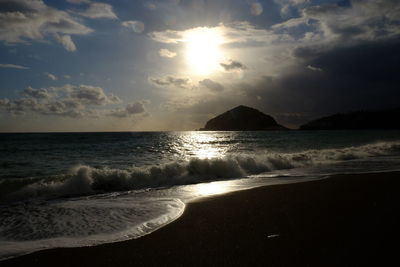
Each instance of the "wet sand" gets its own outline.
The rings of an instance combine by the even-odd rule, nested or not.
[[[365,266],[369,265],[382,266],[398,264],[397,252],[400,220],[398,218],[400,199],[400,172],[351,175],[339,175],[323,180],[293,184],[269,186],[212,197],[188,205],[183,215],[178,220],[155,232],[139,239],[93,247],[55,249],[42,251],[0,262],[0,266],[169,266]]]

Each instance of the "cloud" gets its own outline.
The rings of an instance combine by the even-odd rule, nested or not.
[[[308,64],[307,68],[313,71],[321,71],[319,72],[324,71],[320,68],[316,67],[309,65]]]
[[[220,41],[220,45],[229,48],[236,48],[255,47],[271,45],[271,44],[283,42],[288,42],[294,39],[286,33],[278,33],[271,30],[259,28],[249,22],[243,21],[239,22],[233,22],[224,24],[220,23],[217,27],[198,27],[185,30],[182,31],[168,30],[157,32],[151,32],[149,35],[154,41],[169,44],[185,44],[195,32],[203,31],[206,29],[209,31],[214,31],[216,35],[221,36]]]
[[[127,104],[125,108],[121,108],[112,110],[107,113],[106,114],[106,115],[120,118],[125,118],[138,115],[142,115],[147,114],[145,107],[145,105],[150,103],[148,101],[142,100],[144,101],[139,101]]]
[[[9,104],[10,100],[9,102],[9,99],[5,98],[1,99],[0,100],[0,108],[5,106]]]
[[[122,24],[122,26],[132,29],[135,33],[141,33],[145,30],[145,26],[143,22],[139,21],[124,21],[120,24]]]
[[[0,68],[7,68],[22,69],[29,69],[29,67],[21,66],[22,65],[8,64],[0,64]]]
[[[55,40],[62,44],[66,50],[71,52],[76,51],[76,46],[72,40],[70,36],[71,35],[64,35],[54,34],[54,36]]]
[[[318,117],[335,113],[358,110],[392,108],[399,106],[400,92],[397,87],[400,82],[397,69],[400,69],[400,37],[395,40],[371,42],[342,47],[332,47],[328,50],[314,49],[311,45],[307,50],[294,48],[289,51],[294,59],[289,67],[276,75],[265,75],[254,80],[236,81],[230,81],[229,87],[218,93],[210,96],[204,94],[197,97],[191,97],[168,104],[177,110],[177,114],[188,114],[192,117],[201,117],[204,122],[212,116],[240,104],[252,106],[272,115],[281,123],[287,126],[296,127],[310,120]]]
[[[100,105],[113,104],[120,103],[121,101],[118,97],[112,94],[111,94],[107,96],[102,88],[89,85],[80,85],[78,86],[71,86],[67,87],[67,91],[68,91],[71,98],[76,100],[83,104],[94,105]]]
[[[160,49],[159,51],[159,55],[162,57],[171,58],[175,57],[178,54],[175,52],[173,52],[167,49]]]
[[[203,86],[209,89],[214,92],[220,92],[224,90],[224,86],[219,83],[214,81],[210,79],[205,79],[199,82],[200,87],[201,86]]]
[[[62,87],[53,87],[36,89],[29,87],[19,93],[23,97],[10,100],[6,98],[0,99],[0,111],[13,115],[21,115],[30,114],[47,115],[76,118],[85,117],[95,117],[104,114],[108,114],[111,110],[102,110],[94,109],[94,107],[117,104],[121,102],[120,98],[112,94],[106,95],[102,88],[89,85],[66,85]],[[126,112],[134,113],[141,111],[137,105],[127,105]],[[147,102],[141,102],[144,104]]]
[[[391,38],[400,34],[400,15],[399,2],[394,0],[381,0],[367,1],[353,0],[350,7],[334,5],[315,6],[305,9],[304,14],[309,18],[318,20],[320,24],[320,28],[325,34],[342,41],[348,38],[355,40],[375,40]]]
[[[58,80],[57,76],[56,76],[53,74],[46,72],[43,74],[46,75],[49,79],[54,80],[52,81]]]
[[[298,9],[300,6],[304,6],[304,4],[311,2],[308,0],[275,0],[275,2],[281,5],[281,8],[280,13],[283,18],[291,17],[296,14],[298,13]]]
[[[207,28],[218,31],[222,37],[221,47],[227,55],[232,52],[240,64],[232,62],[222,62],[225,71],[240,69],[243,65],[242,58],[247,68],[246,77],[242,81],[228,80],[231,73],[225,73],[221,81],[225,85],[225,89],[217,94],[212,94],[207,90],[194,90],[198,95],[191,93],[185,101],[180,98],[181,91],[177,90],[176,99],[172,98],[168,99],[170,106],[185,106],[187,112],[195,116],[201,113],[209,114],[211,104],[228,108],[232,105],[247,104],[264,108],[266,112],[277,115],[285,124],[296,125],[311,118],[347,110],[393,107],[399,104],[394,100],[400,97],[398,87],[400,83],[396,70],[400,69],[400,2],[393,0],[363,0],[341,1],[337,4],[331,4],[336,1],[303,1],[275,1],[291,7],[291,18],[267,28],[244,21],[219,24]],[[172,30],[156,31],[148,34],[154,41],[169,45],[178,51],[184,46],[188,35],[198,27],[184,30]],[[152,81],[159,86],[166,86],[171,83],[164,78]],[[204,81],[198,85],[208,89]],[[260,18],[252,18],[253,22]]]
[[[263,12],[263,7],[261,3],[257,2],[250,4],[250,11],[252,15],[257,16],[261,15]]]
[[[352,0],[349,5],[335,4],[327,4],[310,6],[302,9],[300,17],[289,20],[273,27],[276,29],[291,31],[293,27],[303,26],[309,34],[307,36],[314,36],[313,41],[318,40],[318,45],[330,44],[326,48],[334,46],[346,46],[371,41],[385,40],[395,38],[400,36],[400,15],[399,2],[395,0]],[[303,41],[307,41],[306,37]]]
[[[52,94],[46,88],[34,89],[31,87],[29,87],[24,90],[23,89],[22,95],[27,96],[25,97],[30,97],[40,99],[48,99],[52,97]]]
[[[332,49],[328,51],[315,51],[311,54],[297,54],[299,63],[304,63],[309,68],[304,68],[304,65],[294,66],[290,70],[275,77],[263,77],[259,82],[252,84],[243,84],[236,86],[245,93],[246,98],[253,99],[252,103],[266,107],[274,113],[297,113],[296,117],[285,117],[286,123],[297,125],[310,119],[339,112],[370,109],[394,108],[399,106],[400,93],[398,86],[400,79],[396,70],[400,68],[400,39],[387,43],[370,43],[347,47]],[[261,100],[257,101],[256,96],[261,96]]]
[[[220,63],[220,64],[226,71],[243,70],[247,69],[247,67],[240,62],[232,60],[230,60],[229,63]]]
[[[93,30],[82,24],[75,18],[70,15],[66,12],[47,6],[42,0],[4,0],[0,2],[0,41],[3,41],[7,43],[23,43],[32,40],[41,40],[50,35],[54,36],[56,34],[63,36],[77,34],[83,35],[92,32]],[[63,45],[71,50],[72,46],[70,41],[69,47],[66,42],[69,40],[64,40]]]
[[[69,3],[74,4],[87,4],[91,2],[90,0],[65,0]]]
[[[153,32],[149,34],[152,39],[158,42],[163,43],[168,43],[166,44],[174,43],[176,44],[184,41],[184,37],[183,37],[187,31],[183,31],[165,30],[167,31],[157,32]]]
[[[118,19],[117,15],[114,13],[111,5],[104,3],[90,3],[88,8],[84,11],[78,11],[77,13],[82,16],[94,19],[102,18],[113,19]]]
[[[191,80],[188,78],[182,78],[170,76],[165,76],[167,77],[159,78],[150,78],[150,82],[151,82],[156,85],[161,87],[170,86],[181,88],[186,88],[191,84]]]
[[[25,90],[23,93],[26,97],[11,100],[5,99],[0,99],[0,111],[4,111],[8,113],[16,116],[20,115],[24,115],[28,112],[43,115],[53,115],[67,117],[81,117],[84,115],[84,111],[78,108],[70,108],[63,100],[59,100],[54,98],[49,99],[48,97],[38,97],[41,95],[34,93],[35,89],[30,88],[30,90]],[[33,93],[33,96],[28,95]]]

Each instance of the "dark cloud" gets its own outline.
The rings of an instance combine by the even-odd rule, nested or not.
[[[368,82],[385,82],[390,83],[394,80],[397,80],[398,74],[397,70],[400,65],[400,57],[399,52],[400,38],[395,40],[375,42],[370,42],[350,47],[342,47],[333,49],[329,51],[323,51],[310,47],[306,49],[298,49],[294,51],[294,55],[300,59],[305,60],[312,66],[320,68],[329,73],[330,75],[353,80],[358,80]]]
[[[201,117],[206,121],[211,115],[215,115],[228,109],[241,104],[252,106],[275,117],[282,124],[294,128],[314,118],[339,112],[370,109],[379,109],[399,107],[400,92],[399,88],[400,78],[397,71],[400,67],[400,38],[395,40],[371,42],[344,47],[333,47],[328,50],[315,49],[308,47],[307,51],[302,49],[293,54],[295,61],[293,66],[276,76],[266,76],[253,83],[243,82],[226,86],[224,91],[209,98],[198,99],[190,104],[177,109],[179,113],[183,112]]]
[[[165,76],[167,77],[159,78],[150,78],[150,82],[151,82],[156,85],[162,87],[167,86],[171,86],[175,87],[184,88],[188,87],[191,83],[191,80],[188,78],[183,78],[171,76]]]
[[[76,100],[84,104],[95,105],[103,105],[107,104],[120,103],[121,101],[118,97],[112,94],[108,95],[105,94],[102,88],[88,85],[80,85],[78,86],[73,86],[69,88],[71,98]]]
[[[120,103],[121,101],[118,97],[112,94],[106,95],[102,88],[88,85],[81,85],[77,86],[67,85],[63,87],[53,87],[36,89],[29,87],[21,92],[22,97],[15,99],[0,99],[0,112],[15,115],[24,115],[28,113],[35,114],[78,118],[83,117],[96,117],[104,113],[108,113],[108,111],[92,109],[92,106],[100,106]],[[125,110],[131,113],[140,112],[140,106],[134,105],[128,105]]]
[[[400,93],[399,89],[400,79],[397,72],[400,67],[400,39],[395,41],[379,43],[373,43],[344,48],[339,48],[323,52],[318,51],[303,53],[299,59],[304,65],[296,67],[290,71],[278,77],[266,77],[256,85],[241,87],[247,96],[253,98],[255,103],[274,113],[289,113],[296,114],[296,120],[288,123],[298,123],[309,118],[339,112],[363,109],[375,109],[395,107],[399,106]],[[311,66],[324,71],[310,71],[303,66]]]
[[[201,86],[203,86],[209,89],[214,92],[220,92],[224,90],[224,86],[219,83],[214,81],[210,79],[205,79],[199,82],[200,87]]]
[[[33,89],[32,87],[28,87],[22,92],[22,96],[23,95],[27,97],[37,98],[41,99],[40,98],[46,99],[44,98],[50,98],[51,96],[50,92],[45,88],[37,89]]]
[[[239,70],[244,70],[248,68],[245,65],[238,61],[232,60],[230,60],[229,63],[220,63],[220,64],[226,71]]]
[[[142,115],[147,114],[145,107],[146,104],[148,104],[148,101],[138,101],[136,102],[130,103],[124,108],[116,109],[109,111],[106,115],[115,117],[124,118],[138,115]]]

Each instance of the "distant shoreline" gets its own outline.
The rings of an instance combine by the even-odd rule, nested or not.
[[[395,236],[399,233],[397,211],[400,200],[400,172],[377,173],[346,175],[336,175],[326,179],[308,182],[261,187],[217,196],[190,203],[182,216],[174,222],[147,236],[134,240],[92,247],[72,248],[64,248],[41,251],[1,262],[2,266],[123,266],[131,265],[142,266],[210,266],[326,266],[381,265],[397,258],[396,247],[391,245],[396,240]]]
[[[93,131],[81,132],[72,131],[70,132],[60,132],[56,131],[52,132],[0,132],[0,134],[87,134],[110,133],[161,133],[166,132],[164,133],[179,132],[264,132],[268,133],[273,132],[304,132],[327,131],[325,132],[334,131],[396,131],[400,130],[400,129],[392,128],[394,129],[334,129],[326,130],[322,129],[318,130],[307,130],[299,129],[277,130],[268,130],[262,131],[264,130],[250,131],[220,131],[198,130],[181,130],[173,131],[175,130],[167,131],[105,131],[91,132]]]

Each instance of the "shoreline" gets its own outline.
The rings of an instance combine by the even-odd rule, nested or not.
[[[399,233],[398,225],[400,221],[396,216],[400,201],[400,172],[379,172],[381,173],[335,175],[326,179],[296,183],[265,186],[208,197],[188,204],[183,214],[178,219],[150,234],[138,239],[90,247],[62,248],[38,251],[33,253],[1,261],[1,266],[111,266],[125,266],[129,265],[148,266],[222,266],[267,266],[352,266],[388,263],[392,260],[396,260],[396,246],[390,245],[397,240],[395,236]]]

